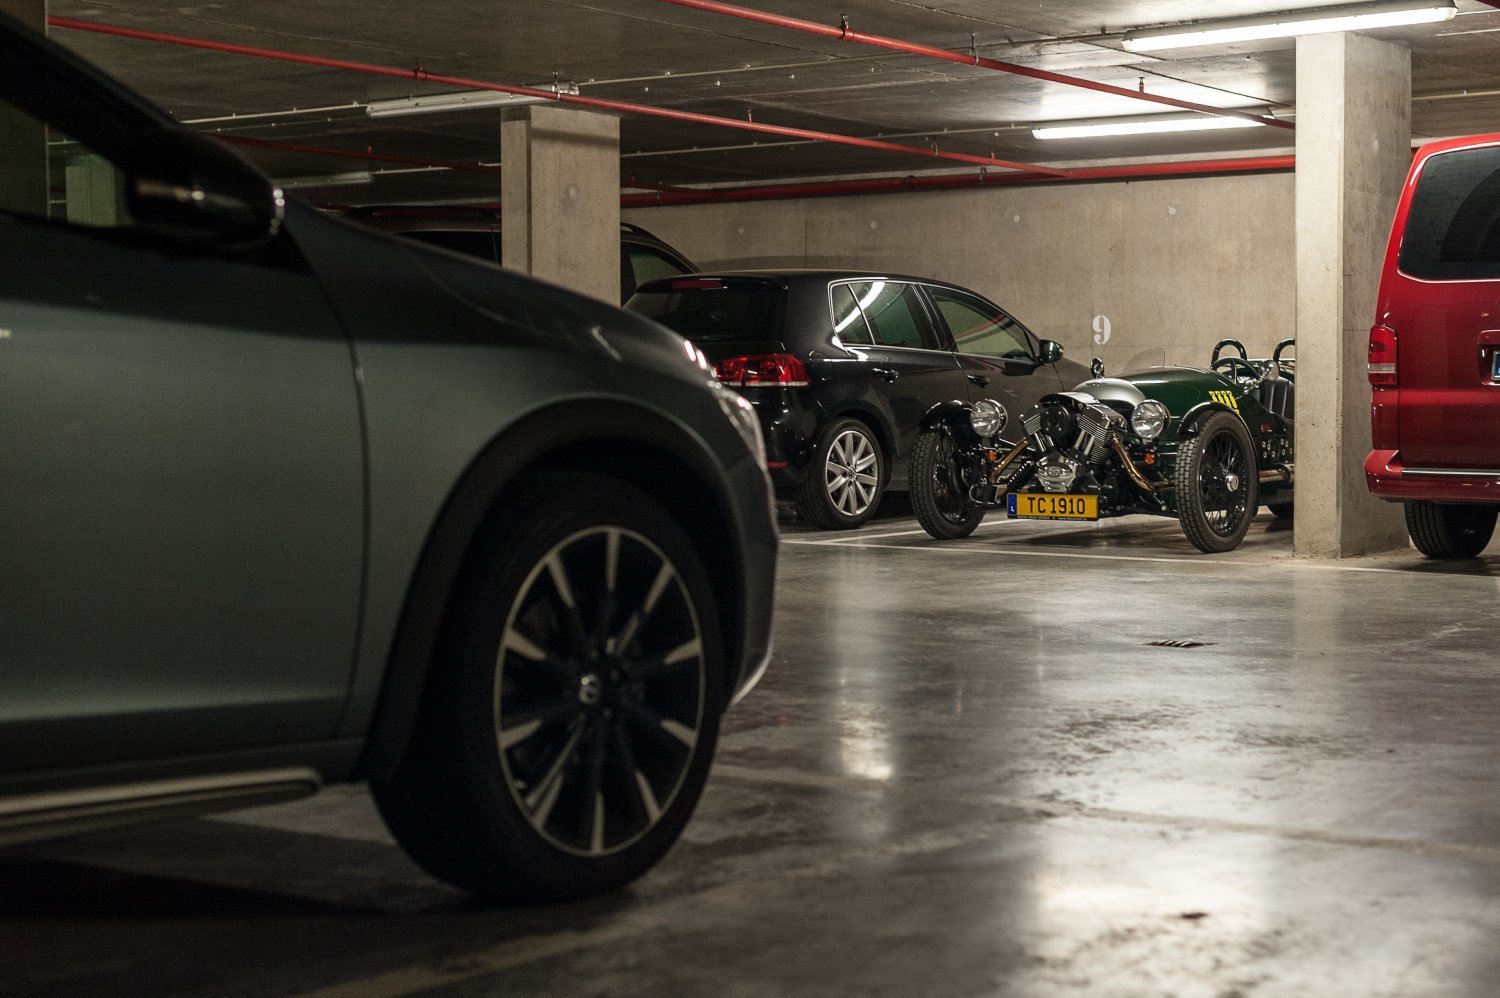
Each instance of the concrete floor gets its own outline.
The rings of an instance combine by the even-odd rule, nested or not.
[[[1500,992],[1500,672],[1493,649],[1500,548],[1464,566],[1437,566],[1411,552],[1335,564],[1292,560],[1289,524],[1261,517],[1243,548],[1227,556],[1197,556],[1171,521],[1134,518],[1093,527],[989,521],[967,542],[935,543],[898,511],[851,535],[786,528],[775,663],[759,690],[730,714],[712,782],[681,844],[634,888],[605,900],[548,908],[484,911],[421,874],[388,841],[362,789],[341,787],[295,804],[0,853],[0,993],[199,995],[1107,995],[1493,995]]]

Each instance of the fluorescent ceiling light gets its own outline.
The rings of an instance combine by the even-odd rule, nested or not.
[[[375,118],[486,108],[516,107],[547,102],[552,98],[513,94],[501,91],[483,90],[472,90],[368,102],[365,109],[368,117]],[[554,93],[577,95],[580,89],[573,83],[558,83],[532,88],[549,90]]]
[[[1131,52],[1152,51],[1192,46],[1211,45],[1323,32],[1348,31],[1448,20],[1456,14],[1455,0],[1386,0],[1386,2],[1349,4],[1258,16],[1198,22],[1177,27],[1130,32],[1123,39],[1123,47]]]
[[[352,172],[295,177],[279,179],[277,183],[282,189],[289,189],[368,184],[374,182],[371,171],[356,171]]]
[[[1125,117],[1062,125],[1050,125],[1032,129],[1032,136],[1038,139],[1056,139],[1143,134],[1253,127],[1261,127],[1261,123],[1238,117],[1206,115],[1198,116],[1185,116],[1169,114],[1140,117]]]

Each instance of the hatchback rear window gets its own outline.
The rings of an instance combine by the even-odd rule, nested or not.
[[[738,287],[710,286],[698,288],[639,292],[627,303],[629,309],[660,322],[694,343],[768,342],[780,340],[782,314],[785,296],[784,290],[770,286]]]
[[[411,230],[400,234],[409,238],[476,257],[495,263],[499,260],[496,241],[492,232],[481,230]]]
[[[1425,162],[1409,211],[1399,257],[1400,270],[1416,278],[1439,280],[1500,278],[1500,146],[1438,154]]]

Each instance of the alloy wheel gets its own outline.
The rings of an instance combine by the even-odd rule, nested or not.
[[[878,484],[878,457],[873,443],[866,434],[852,428],[838,434],[829,449],[825,467],[825,487],[833,506],[846,516],[860,516],[870,508],[876,496]]]
[[[554,546],[530,572],[511,607],[499,647],[493,712],[496,741],[506,781],[523,815],[538,834],[559,848],[582,856],[602,856],[624,849],[647,833],[670,806],[692,765],[708,704],[700,623],[686,585],[670,559],[645,536],[619,527],[600,526],[577,532]]]

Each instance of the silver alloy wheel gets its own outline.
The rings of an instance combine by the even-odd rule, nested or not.
[[[507,787],[532,828],[553,846],[579,856],[597,857],[623,851],[652,829],[672,804],[692,765],[707,706],[703,637],[696,609],[678,570],[661,549],[641,534],[620,527],[598,526],[575,533],[551,548],[526,577],[508,614],[497,657],[493,716],[496,742]]]
[[[839,434],[830,445],[825,467],[825,487],[832,505],[845,516],[855,517],[863,515],[873,503],[878,487],[878,457],[873,443],[864,432],[851,428]]]

